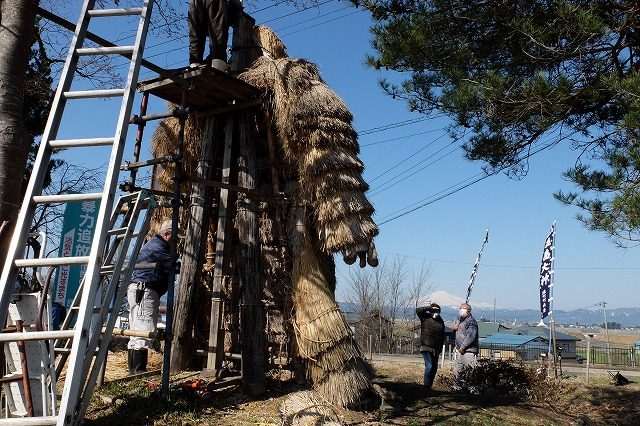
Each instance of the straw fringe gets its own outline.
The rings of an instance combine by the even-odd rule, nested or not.
[[[252,68],[238,77],[265,90],[284,158],[296,169],[300,184],[299,203],[307,205],[316,213],[317,222],[316,231],[322,249],[327,252],[335,252],[362,246],[378,234],[378,229],[372,219],[374,208],[364,195],[368,187],[361,177],[364,167],[357,155],[359,151],[356,133],[351,124],[353,116],[344,103],[324,82],[320,76],[316,65],[302,59],[286,58],[275,60],[263,57],[255,61]],[[330,193],[332,197],[331,202],[326,201]]]
[[[283,425],[292,426],[338,426],[342,424],[338,420],[338,416],[333,406],[329,403],[321,398],[316,392],[310,391],[302,391],[290,394],[280,406],[279,410],[283,419]]]
[[[360,401],[365,393],[370,389],[370,374],[366,365],[362,359],[355,359],[350,362],[340,371],[334,372],[318,383],[314,383],[314,390],[315,390],[333,404],[340,407],[346,407]]]

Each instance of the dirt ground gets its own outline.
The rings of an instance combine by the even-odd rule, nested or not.
[[[566,377],[551,384],[543,400],[534,402],[514,402],[495,394],[475,396],[451,392],[443,383],[449,371],[440,371],[432,392],[427,392],[420,383],[422,378],[421,364],[385,361],[372,363],[376,373],[375,381],[396,396],[385,405],[386,410],[362,411],[333,410],[344,425],[583,425],[637,425],[640,408],[640,383],[632,383],[626,386],[611,386],[607,377],[596,378],[591,385],[586,385],[583,378]],[[260,398],[252,398],[243,393],[237,383],[215,391],[204,399],[185,389],[172,389],[170,399],[166,402],[160,395],[160,375],[151,375],[134,381],[112,380],[97,390],[86,418],[85,425],[208,425],[231,426],[260,425],[283,425],[278,409],[289,393],[300,389],[290,380],[285,381],[270,379],[268,392]],[[122,372],[111,371],[111,377],[126,376],[126,353],[115,353],[109,358],[110,370],[116,370],[122,366]],[[174,385],[179,381],[197,379],[196,373],[186,374],[172,379]],[[152,354],[151,365],[159,366],[161,360],[159,354]]]

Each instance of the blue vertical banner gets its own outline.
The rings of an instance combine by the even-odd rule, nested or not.
[[[68,203],[65,210],[59,250],[59,257],[80,256],[89,256],[99,205],[99,201],[84,201],[82,202]],[[69,308],[84,276],[86,264],[81,265],[66,265],[58,267],[53,287],[53,301]]]
[[[550,314],[551,310],[553,279],[554,270],[553,269],[554,258],[555,222],[554,222],[546,239],[544,246],[540,272],[540,301],[541,319],[543,319]]]

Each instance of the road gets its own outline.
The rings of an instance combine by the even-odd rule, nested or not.
[[[597,375],[608,375],[608,371],[618,372],[627,378],[634,377],[640,377],[640,369],[632,369],[628,367],[614,366],[609,367],[600,365],[596,366],[591,365],[589,371],[590,376]],[[414,355],[400,355],[378,354],[373,354],[373,361],[409,362],[422,365],[423,361],[422,357],[418,354]],[[574,361],[569,361],[565,360],[562,365],[562,369],[564,373],[574,375],[586,375],[587,368],[586,363],[579,364]],[[445,369],[450,365],[449,361],[445,359]]]

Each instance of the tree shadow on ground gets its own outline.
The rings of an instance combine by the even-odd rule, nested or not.
[[[423,385],[409,382],[380,381],[380,385],[397,395],[398,400],[388,402],[395,409],[380,413],[380,420],[389,425],[400,425],[415,424],[424,425],[437,424],[450,421],[465,424],[465,420],[472,413],[481,408],[485,409],[518,403],[511,398],[497,398],[493,395],[472,395],[468,393],[450,391],[436,385],[432,390],[427,390]]]
[[[638,425],[638,412],[640,412],[640,390],[623,386],[603,386],[591,387],[573,384],[562,391],[560,395],[550,395],[547,400],[537,402],[521,401],[494,393],[479,395],[455,392],[437,384],[431,392],[415,382],[406,382],[387,380],[383,379],[377,382],[387,390],[393,392],[398,398],[388,402],[393,409],[379,413],[379,420],[386,425],[482,424],[491,424],[497,420],[502,425],[541,424],[580,424],[589,426],[617,424],[622,425]],[[532,423],[523,423],[524,418]]]
[[[171,425],[177,424],[186,425],[217,424],[214,419],[216,414],[233,412],[241,409],[241,405],[254,402],[260,403],[278,398],[283,395],[301,389],[292,381],[284,383],[277,381],[269,382],[265,394],[253,397],[242,391],[241,385],[232,385],[210,392],[203,396],[203,392],[199,393],[176,387],[171,388],[167,399],[162,397],[159,379],[152,379],[123,383],[122,386],[112,385],[105,389],[98,389],[97,393],[109,396],[101,399],[94,397],[84,422],[85,425],[96,426],[164,424]],[[277,416],[277,406],[272,406],[273,413]]]

